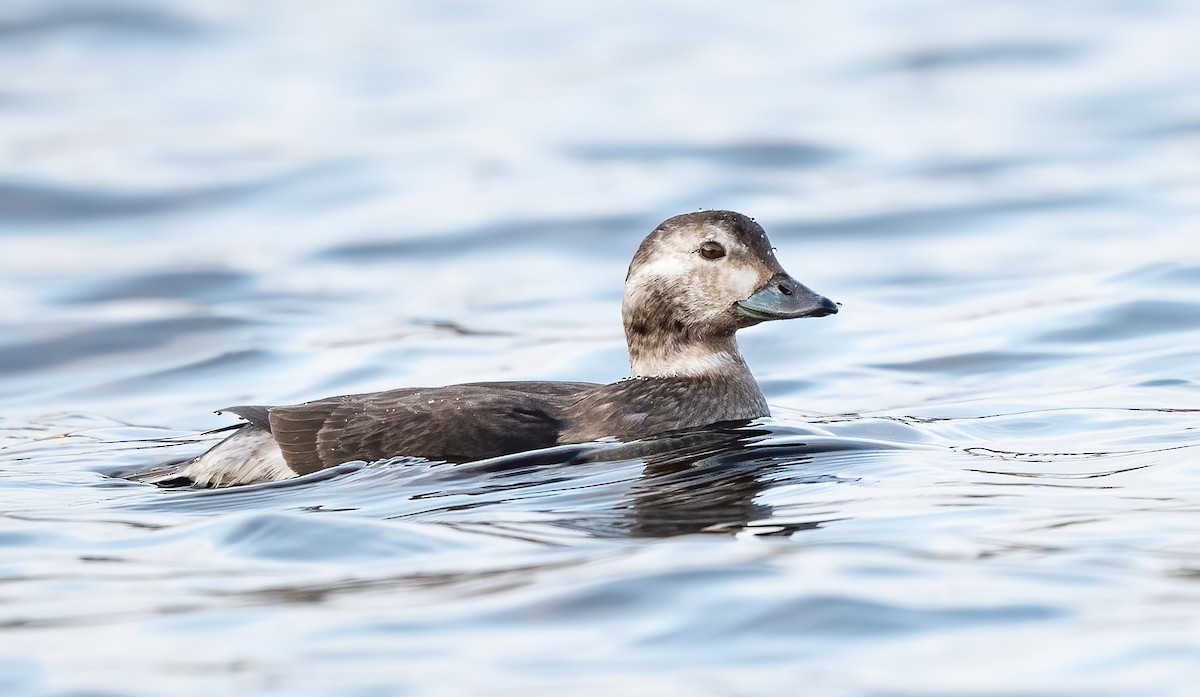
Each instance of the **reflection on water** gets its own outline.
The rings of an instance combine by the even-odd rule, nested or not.
[[[525,5],[196,3],[18,1],[0,10],[0,120],[0,598],[0,693],[17,695],[440,694],[1188,695],[1200,676],[1200,557],[1197,548],[1200,351],[1199,73],[1188,60],[1200,17],[1189,3],[777,2],[746,11],[692,4]],[[289,481],[215,491],[140,485],[123,475],[201,452],[229,420],[209,412],[228,403],[279,403],[400,386],[505,379],[618,380],[625,371],[618,302],[627,259],[651,225],[696,207],[741,209],[764,223],[786,268],[844,304],[834,319],[758,326],[741,339],[776,418],[627,443],[566,446],[458,466],[408,459],[344,465]]]

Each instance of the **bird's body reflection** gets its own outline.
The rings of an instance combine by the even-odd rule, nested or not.
[[[803,436],[814,434],[797,429],[769,428],[742,421],[671,433],[629,443],[601,443],[559,447],[446,468],[440,473],[447,478],[486,477],[479,491],[497,492],[501,487],[524,488],[530,485],[529,477],[538,477],[540,485],[570,481],[574,467],[641,463],[641,472],[625,481],[619,500],[602,513],[571,520],[572,527],[605,536],[666,537],[699,533],[736,533],[755,521],[765,523],[772,517],[773,508],[757,499],[767,486],[779,482],[829,481],[829,475],[804,473],[802,468],[829,446],[810,444]],[[819,521],[800,524],[763,526],[765,534],[783,534],[819,526]]]

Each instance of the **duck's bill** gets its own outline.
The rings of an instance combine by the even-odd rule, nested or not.
[[[735,307],[742,315],[757,320],[771,320],[826,316],[838,313],[838,306],[832,301],[814,292],[785,273],[778,273],[758,289],[749,298],[735,303]]]

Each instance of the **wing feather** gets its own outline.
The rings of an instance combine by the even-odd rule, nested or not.
[[[564,409],[580,395],[596,387],[592,383],[515,382],[511,383],[476,383],[437,388],[413,388],[332,398],[297,405],[268,408],[270,428],[290,468],[300,475],[351,460],[371,461],[402,455],[457,462],[463,462],[555,445],[563,427]]]

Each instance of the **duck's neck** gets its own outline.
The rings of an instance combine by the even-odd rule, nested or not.
[[[673,334],[638,332],[627,326],[626,333],[632,375],[636,377],[664,377],[709,378],[743,383],[757,387],[749,368],[740,354],[734,335],[698,338]]]
[[[633,332],[627,325],[626,331],[632,374],[636,378],[660,379],[685,382],[685,392],[672,392],[675,396],[687,395],[687,402],[671,402],[668,411],[677,412],[678,419],[671,428],[696,426],[725,421],[753,419],[769,415],[770,411],[764,396],[739,351],[733,335],[699,338],[678,334]]]

